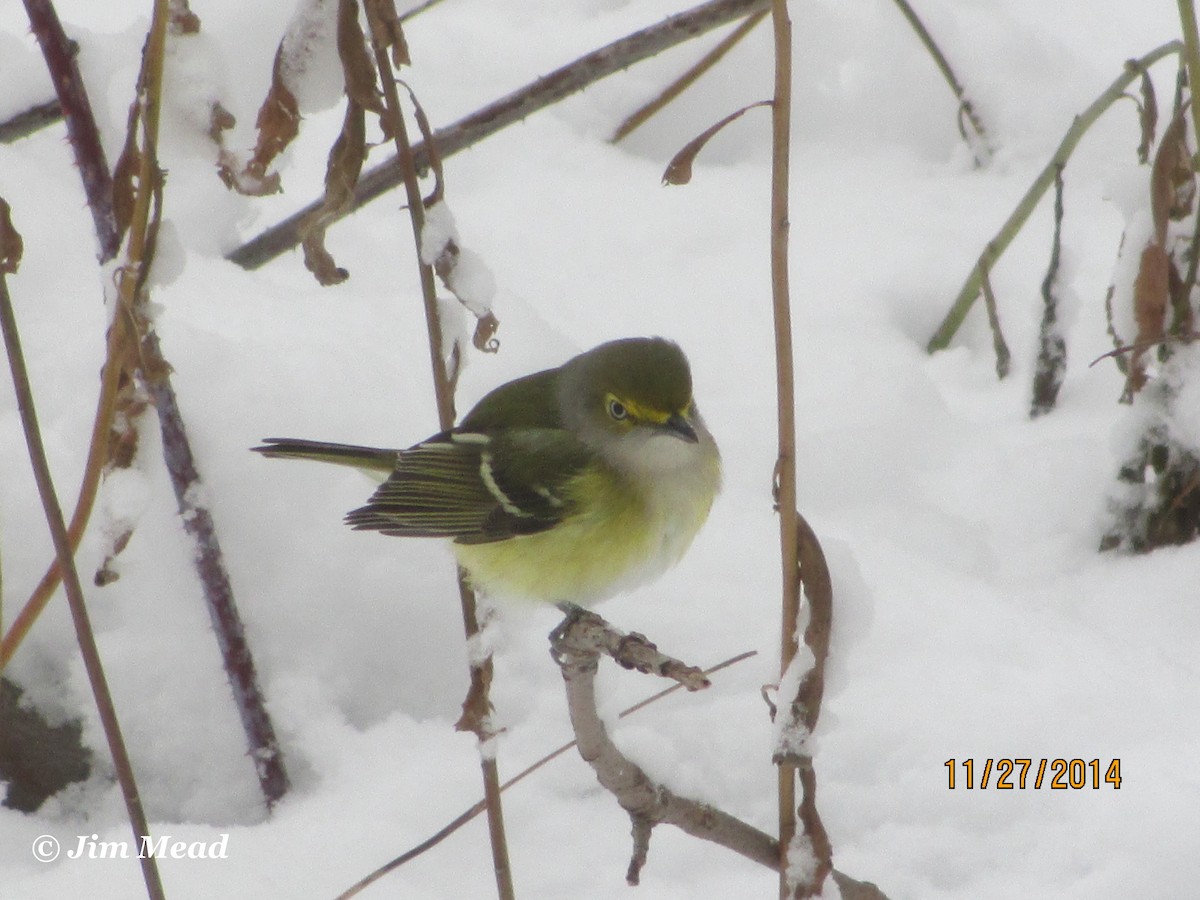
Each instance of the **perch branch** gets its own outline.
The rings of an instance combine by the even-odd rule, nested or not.
[[[434,133],[439,152],[444,159],[607,76],[726,23],[743,18],[767,6],[770,0],[713,0],[673,16],[590,53]],[[229,253],[226,258],[247,269],[256,269],[299,244],[302,222],[322,205],[315,201]],[[348,214],[400,184],[402,177],[394,157],[366,171],[357,183],[353,203],[336,218]],[[413,146],[413,162],[418,171],[429,167],[428,148],[423,143]]]
[[[611,655],[621,666],[668,676],[694,691],[709,684],[702,671],[658,652],[642,635],[620,633],[596,614],[573,607],[551,635],[552,652],[562,671],[572,725],[581,757],[591,765],[601,785],[614,794],[619,803],[630,815],[636,830],[648,828],[661,823],[671,824],[699,838],[717,843],[769,868],[779,868],[779,845],[772,837],[709,805],[680,796],[651,780],[641,768],[623,755],[610,738],[597,712],[594,679],[601,654]],[[630,883],[637,883],[638,868],[636,858],[629,871]],[[635,848],[635,857],[642,854],[645,847]]]
[[[926,346],[929,353],[945,349],[956,333],[979,294],[983,272],[991,270],[1028,219],[1044,194],[1054,182],[1056,172],[1061,171],[1086,132],[1111,105],[1125,96],[1126,89],[1148,67],[1164,57],[1181,51],[1183,46],[1180,41],[1170,41],[1137,60],[1127,62],[1123,73],[1081,114],[1076,116],[1051,159],[1041,171],[994,238],[988,242],[966,279],[945,318]]]
[[[371,884],[435,846],[484,811],[485,803],[481,799],[429,838],[372,872],[340,895],[334,900],[349,900]],[[575,741],[570,741],[543,757],[503,783],[500,790],[505,791],[553,760],[575,747]],[[657,692],[620,712],[617,718],[624,718],[681,689],[683,685],[677,682],[669,687]],[[704,675],[709,676],[723,669],[756,655],[757,651],[751,650],[737,655],[705,670]]]

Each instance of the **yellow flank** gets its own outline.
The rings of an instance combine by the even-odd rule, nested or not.
[[[589,467],[566,486],[566,492],[580,511],[548,530],[492,543],[451,545],[460,565],[467,570],[474,585],[488,593],[547,602],[569,601],[585,605],[656,577],[679,560],[706,519],[714,494],[712,483],[698,491],[679,486],[679,474],[667,471],[647,489],[635,486],[619,472],[605,466]]]

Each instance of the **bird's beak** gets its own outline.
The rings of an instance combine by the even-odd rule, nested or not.
[[[663,423],[663,427],[671,434],[690,443],[698,443],[699,439],[695,430],[691,424],[681,415],[677,413],[672,415]]]

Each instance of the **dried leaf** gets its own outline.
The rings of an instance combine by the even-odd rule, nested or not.
[[[134,179],[140,167],[140,152],[133,142],[128,140],[114,168],[113,181],[113,211],[119,235],[124,236],[128,230],[133,214],[135,202]],[[132,130],[136,123],[134,120],[130,125],[129,137],[132,137]]]
[[[6,200],[0,197],[0,274],[15,274],[18,270],[23,254],[23,239],[11,221],[11,209]]]
[[[267,168],[298,134],[301,117],[295,96],[283,81],[283,42],[281,41],[274,58],[271,85],[256,118],[258,133],[255,149],[251,159],[240,174],[235,175],[231,166],[223,166],[219,174],[228,186],[242,193],[258,196],[278,192],[281,186],[278,173],[267,176]]]
[[[356,185],[366,156],[365,125],[365,112],[359,104],[352,100],[348,102],[342,129],[330,152],[325,179],[325,194],[321,206],[310,215],[300,227],[305,264],[321,284],[326,286],[341,283],[350,275],[346,269],[338,267],[324,244],[326,227],[352,204]]]
[[[689,142],[673,157],[663,175],[663,184],[680,185],[690,183],[694,160],[709,140],[727,125],[739,118],[748,111],[757,107],[770,106],[772,101],[758,101],[740,109],[722,119]]]
[[[391,49],[392,63],[397,68],[411,64],[411,59],[399,16],[396,10],[393,0],[365,0],[374,43],[382,50]]]
[[[411,87],[405,82],[397,80],[399,84],[407,91],[414,108],[414,118],[421,134],[429,163],[429,168],[433,173],[435,181],[433,190],[423,200],[423,206],[427,209],[444,199],[444,175],[442,161],[429,120],[422,106]]]
[[[169,0],[168,11],[169,16],[168,25],[171,34],[182,35],[199,33],[201,29],[201,23],[198,17],[190,8],[187,0]]]
[[[1165,334],[1165,318],[1169,297],[1170,273],[1171,264],[1166,252],[1160,244],[1150,241],[1143,250],[1134,286],[1134,314],[1137,327],[1137,335],[1134,343],[1135,349],[1130,359],[1124,396],[1123,400],[1127,401],[1143,387],[1147,380],[1144,358],[1146,351],[1157,342],[1162,340]]]
[[[489,312],[478,318],[476,327],[472,340],[474,347],[481,352],[490,353],[497,353],[500,345],[498,340],[494,336],[499,327],[500,323],[493,313]]]
[[[1139,105],[1139,120],[1141,132],[1141,139],[1137,151],[1139,162],[1145,164],[1149,159],[1149,155],[1155,139],[1157,126],[1158,110],[1155,90],[1148,70],[1142,68],[1141,73],[1141,101]],[[1126,65],[1134,66],[1136,62],[1131,60]]]
[[[1155,157],[1151,172],[1151,208],[1156,242],[1165,248],[1169,222],[1186,217],[1191,211],[1195,193],[1194,177],[1187,142],[1187,127],[1186,110],[1180,110],[1174,117],[1165,132]]]
[[[364,35],[358,20],[358,6],[356,0],[340,0],[338,10],[337,35],[337,48],[343,68],[346,95],[363,108],[384,118],[385,110],[378,87],[375,66],[368,53]]]

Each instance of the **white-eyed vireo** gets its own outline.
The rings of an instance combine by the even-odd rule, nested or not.
[[[453,538],[452,549],[474,585],[487,593],[551,602],[591,603],[660,575],[679,560],[706,519],[721,481],[719,452],[694,403],[689,363],[678,345],[660,338],[629,338],[603,344],[555,368],[518,378],[491,391],[453,428],[402,451],[273,437],[255,450],[266,456],[320,460],[354,466],[387,478],[367,504],[345,516],[349,525],[390,535]]]

